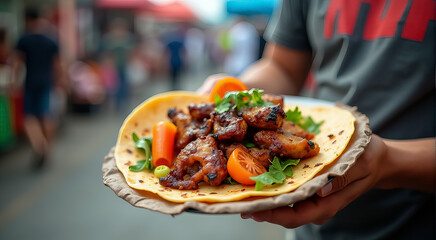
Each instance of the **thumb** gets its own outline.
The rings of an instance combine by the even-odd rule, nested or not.
[[[336,192],[341,190],[350,183],[349,176],[349,171],[344,174],[344,175],[336,177],[326,185],[317,192],[317,194],[321,197],[325,197]]]

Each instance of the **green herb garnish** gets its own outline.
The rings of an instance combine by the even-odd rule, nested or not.
[[[264,101],[261,97],[263,90],[257,89],[250,89],[252,90],[239,91],[235,91],[227,92],[221,100],[217,94],[215,97],[215,112],[222,113],[230,110],[230,108],[239,110],[244,107],[254,107],[269,106],[274,104]]]
[[[236,181],[229,175],[226,179],[224,179],[223,183],[226,184],[232,185],[236,185],[240,184]]]
[[[286,113],[287,118],[284,120],[293,122],[303,129],[310,132],[317,134],[320,132],[320,127],[324,122],[325,121],[315,122],[310,116],[308,117],[303,117],[297,106],[294,110],[288,110]]]
[[[256,146],[253,142],[247,142],[243,145],[248,148],[252,148]]]
[[[275,156],[269,168],[269,171],[260,175],[254,177],[250,177],[250,179],[254,180],[256,182],[255,189],[256,191],[260,191],[263,189],[263,185],[267,184],[269,185],[277,183],[279,184],[283,183],[287,176],[288,177],[292,177],[293,173],[292,166],[294,166],[298,164],[300,160],[298,159],[289,159],[283,162],[280,161],[278,157]]]
[[[151,171],[155,168],[152,164],[152,156],[151,152],[152,142],[152,138],[150,137],[144,137],[140,138],[135,134],[137,133],[132,133],[132,138],[135,143],[135,147],[145,153],[145,159],[143,160],[137,161],[137,163],[138,164],[129,166],[129,170],[131,171],[138,172],[143,170],[144,168],[149,170],[150,171]]]

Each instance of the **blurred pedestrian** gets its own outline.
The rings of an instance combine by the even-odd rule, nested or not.
[[[14,57],[13,68],[12,86],[16,87],[17,77],[20,65],[24,63],[26,70],[26,74],[23,88],[24,92],[24,120],[25,130],[33,149],[35,156],[34,162],[35,167],[39,168],[45,165],[49,159],[51,142],[54,133],[55,127],[50,111],[50,92],[54,84],[54,80],[60,80],[60,78],[55,78],[54,72],[59,73],[60,69],[59,56],[58,57],[59,49],[58,44],[53,40],[45,35],[45,30],[40,23],[39,13],[36,9],[28,8],[25,13],[26,32],[19,40],[16,46],[16,53]]]
[[[187,30],[185,38],[185,44],[187,60],[189,66],[189,70],[195,75],[199,74],[205,66],[205,53],[206,47],[205,36],[204,31],[196,27],[192,27]]]
[[[126,71],[129,55],[134,45],[134,37],[130,32],[128,27],[128,23],[125,19],[119,18],[115,18],[110,23],[109,30],[103,37],[102,44],[101,49],[102,47],[103,54],[110,54],[114,58],[115,62],[116,69],[118,74],[118,88],[116,94],[116,106],[117,110],[121,110],[124,105],[129,94],[129,89],[127,77],[127,71]]]
[[[170,72],[171,82],[171,89],[174,90],[178,87],[180,74],[184,66],[184,59],[185,51],[184,40],[184,36],[180,28],[175,30],[171,31],[167,34],[165,41],[167,44],[167,57],[169,61]]]

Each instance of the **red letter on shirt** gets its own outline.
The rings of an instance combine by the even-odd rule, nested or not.
[[[402,38],[418,41],[423,41],[427,28],[429,20],[435,20],[435,12],[436,10],[435,1],[431,0],[414,0],[410,8],[409,13],[405,22],[402,34]]]
[[[362,0],[355,1],[345,0],[331,0],[329,7],[327,11],[325,19],[324,32],[324,38],[332,38],[333,33],[335,18],[338,14],[338,25],[337,34],[345,34],[352,35],[353,33],[358,13]]]
[[[363,38],[366,40],[373,40],[382,37],[393,37],[395,34],[399,20],[400,20],[406,8],[408,0],[392,0],[389,5],[384,17],[382,16],[384,9],[386,7],[386,0],[380,1],[367,1],[371,4],[366,23]]]

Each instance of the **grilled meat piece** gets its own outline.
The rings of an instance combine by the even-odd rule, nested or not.
[[[178,155],[174,163],[174,167],[167,176],[159,179],[160,184],[166,187],[183,190],[198,189],[198,183],[204,181],[213,186],[217,186],[226,178],[228,174],[226,165],[227,161],[222,151],[218,149],[216,140],[210,136],[190,142]],[[189,177],[186,177],[187,173]]]
[[[274,106],[254,107],[249,107],[241,109],[240,113],[242,117],[250,126],[261,129],[276,130],[282,127],[286,115],[283,109],[280,105],[272,105]]]
[[[191,104],[188,106],[189,112],[190,114],[193,119],[202,120],[206,118],[210,118],[210,114],[214,112],[215,104],[202,104],[194,105],[196,104]]]
[[[303,129],[297,125],[293,122],[287,121],[285,121],[282,127],[283,130],[292,134],[296,136],[310,140],[314,138],[315,136],[315,134],[311,132],[309,132]]]
[[[247,132],[248,127],[246,122],[242,118],[237,116],[234,111],[228,111],[220,114],[216,112],[212,114],[213,126],[214,133],[218,140],[228,140],[226,139],[237,141],[242,141],[244,137]]]
[[[272,153],[267,149],[262,149],[254,147],[250,148],[245,147],[243,144],[239,143],[228,144],[224,143],[220,143],[219,147],[225,154],[227,158],[228,159],[233,151],[237,148],[241,148],[252,156],[262,165],[266,168],[267,168],[267,170],[271,163],[272,158],[270,153]]]
[[[174,146],[177,151],[179,151],[182,149],[190,142],[195,138],[194,132],[192,130],[192,121],[191,116],[187,114],[182,111],[175,108],[172,108],[168,110],[168,116],[175,125],[177,128],[177,132],[176,134]]]
[[[319,145],[311,141],[291,134],[282,130],[278,131],[271,131],[263,130],[265,131],[260,131],[254,135],[254,140],[255,144],[263,148],[269,149],[273,154],[283,157],[298,158],[306,158],[314,156],[320,151]]]
[[[265,94],[262,94],[262,98],[264,101],[273,103],[275,105],[279,104],[283,109],[284,105],[284,101],[283,97],[278,95],[267,94],[263,93]]]
[[[205,119],[194,119],[189,115],[180,110],[172,108],[168,112],[168,116],[175,125],[177,127],[177,131],[175,139],[175,148],[178,152],[185,147],[188,143],[198,138],[204,137],[208,135],[212,131],[213,123],[211,119],[203,118]]]

